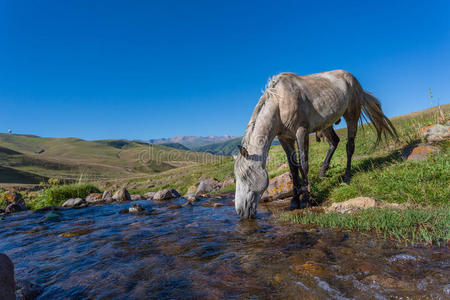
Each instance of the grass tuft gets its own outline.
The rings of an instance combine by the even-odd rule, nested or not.
[[[97,193],[101,191],[95,186],[91,184],[79,183],[81,184],[74,184],[58,186],[54,186],[43,191],[35,198],[26,204],[33,210],[49,206],[60,206],[65,201],[71,198],[84,198],[91,193]]]
[[[364,231],[371,231],[384,237],[411,244],[424,243],[429,245],[438,244],[436,245],[448,244],[450,240],[450,207],[444,208],[422,209],[416,209],[410,208],[406,209],[380,208],[372,208],[347,214],[343,214],[334,212],[326,213],[315,212],[309,211],[303,214],[284,213],[280,215],[281,220],[301,224],[317,225],[321,227],[337,229]]]

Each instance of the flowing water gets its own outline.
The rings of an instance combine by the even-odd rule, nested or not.
[[[0,252],[6,253],[15,263],[16,279],[28,279],[42,286],[45,290],[39,299],[147,299],[151,298],[214,299],[232,298],[271,299],[388,299],[429,298],[444,299],[450,297],[450,254],[448,248],[418,248],[400,247],[394,243],[357,234],[308,228],[276,222],[267,211],[261,210],[256,221],[240,220],[236,215],[230,199],[214,200],[226,205],[216,208],[207,206],[208,199],[179,209],[168,209],[169,205],[184,202],[179,199],[169,203],[158,203],[150,201],[136,201],[152,213],[145,215],[120,213],[121,209],[127,208],[133,203],[122,203],[59,211],[60,215],[49,219],[44,217],[49,212],[24,212],[6,216],[0,223]]]

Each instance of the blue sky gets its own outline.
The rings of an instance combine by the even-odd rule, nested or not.
[[[365,88],[378,96],[388,117],[429,108],[428,88],[432,89],[435,102],[450,103],[450,1],[342,1],[193,1],[40,1],[0,0],[0,132],[12,131],[55,137],[78,137],[86,139],[121,138],[144,139],[182,135],[242,135],[252,111],[268,78],[277,73],[285,71],[306,74],[335,69],[345,69],[353,73]]]

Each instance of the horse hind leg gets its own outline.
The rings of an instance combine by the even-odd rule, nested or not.
[[[326,157],[319,172],[319,177],[325,177],[326,175],[326,171],[328,170],[330,162],[335,151],[338,145],[340,140],[333,128],[331,126],[322,131],[322,133],[326,138],[327,141],[329,145],[329,149],[327,153]]]
[[[293,190],[293,197],[290,204],[290,209],[296,209],[300,208],[300,201],[299,197],[301,193],[301,186],[298,169],[299,165],[297,158],[297,153],[295,147],[295,140],[291,139],[281,138],[279,136],[279,140],[282,147],[286,154],[290,171],[292,178],[294,187]]]
[[[346,147],[347,157],[347,164],[345,174],[343,179],[345,183],[349,183],[351,178],[351,163],[352,157],[354,153],[355,147],[355,139],[357,132],[357,123],[359,118],[360,112],[356,114],[348,116],[344,115],[345,118],[347,123],[348,133],[348,139]]]

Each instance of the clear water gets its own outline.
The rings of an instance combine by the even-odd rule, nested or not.
[[[6,216],[0,223],[0,251],[9,255],[15,264],[16,278],[32,280],[45,288],[39,299],[141,299],[145,298],[219,299],[228,298],[275,299],[378,299],[423,298],[448,299],[450,295],[450,254],[448,248],[401,248],[391,242],[357,234],[322,230],[278,223],[261,207],[257,221],[240,220],[236,215],[230,199],[212,200],[226,205],[218,208],[204,206],[208,199],[179,209],[168,209],[168,205],[185,203],[181,198],[172,202],[158,203],[150,201],[136,201],[154,213],[148,215],[119,214],[120,209],[128,208],[132,203],[123,203],[60,211],[62,218],[50,221],[45,219],[45,213],[25,212]]]

